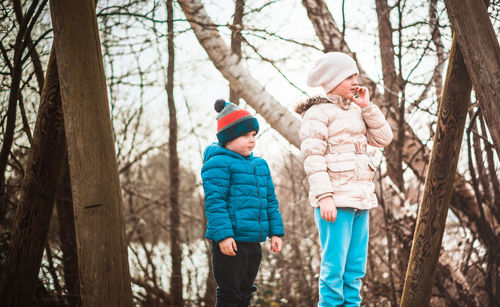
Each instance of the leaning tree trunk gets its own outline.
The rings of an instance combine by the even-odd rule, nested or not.
[[[457,1],[445,0],[446,8],[454,31],[461,50],[464,56],[464,61],[478,97],[482,115],[484,116],[491,136],[498,155],[500,156],[500,46],[497,37],[490,20],[484,0]]]
[[[487,1],[483,0],[461,1],[450,1],[446,0],[445,3],[448,14],[459,45],[464,55],[464,60],[479,102],[479,107],[488,127],[497,156],[500,156],[500,46],[487,11]],[[488,289],[488,299],[491,305],[500,300],[500,237],[494,226],[496,214],[486,223],[480,223],[478,227],[482,238],[489,237],[486,241],[487,252],[486,285]]]
[[[50,0],[51,14],[54,30],[54,42],[56,50],[64,118],[76,228],[82,306],[131,306],[132,301],[130,277],[122,214],[122,208],[117,165],[104,72],[95,12],[95,4],[93,0],[81,1]]]
[[[271,96],[259,82],[253,78],[226,44],[218,32],[216,27],[207,14],[200,0],[178,0],[178,1],[198,40],[205,50],[213,63],[245,101],[261,115],[265,118],[267,122],[293,145],[300,148],[300,142],[298,133],[300,125],[300,120],[278,102],[275,98]]]
[[[177,126],[176,109],[174,99],[174,59],[175,54],[174,41],[174,27],[173,0],[167,0],[167,4],[168,50],[168,60],[166,85],[169,114],[169,157],[170,187],[169,192],[170,214],[170,232],[171,254],[171,261],[172,267],[170,291],[172,298],[173,305],[180,307],[184,305],[182,294],[183,290],[182,271],[182,254],[180,229],[181,224],[181,220],[179,201],[179,160],[177,150]]]
[[[441,244],[445,226],[448,208],[452,193],[454,180],[467,113],[470,102],[471,82],[467,73],[460,51],[454,38],[450,54],[449,65],[442,98],[438,113],[438,119],[429,168],[425,183],[422,202],[419,211],[401,302],[402,307],[411,306],[420,307],[429,305]]]
[[[54,48],[52,48],[36,121],[34,133],[19,199],[14,228],[6,265],[3,274],[0,293],[0,301],[7,306],[26,306],[31,304],[38,277],[49,226],[53,210],[56,191],[65,154],[65,145],[64,128],[57,67]]]

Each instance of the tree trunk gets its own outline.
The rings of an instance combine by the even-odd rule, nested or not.
[[[438,113],[438,118],[431,159],[424,189],[423,198],[420,206],[401,302],[401,306],[429,306],[436,267],[438,261],[442,238],[445,226],[448,207],[453,189],[453,182],[460,150],[467,112],[470,102],[469,98],[472,85],[466,70],[461,53],[454,38],[450,55],[450,61],[443,94]]]
[[[387,3],[387,0],[376,0],[376,9],[378,17],[378,25],[380,45],[381,60],[382,64],[384,87],[384,98],[385,102],[399,110],[397,118],[398,129],[398,133],[393,141],[384,149],[384,153],[387,163],[387,172],[400,191],[404,191],[404,186],[402,162],[402,153],[404,141],[404,106],[400,106],[398,100],[400,82],[398,80],[398,76],[396,72],[396,67],[394,62],[396,58],[392,38],[393,31],[390,20],[390,13],[391,9]]]
[[[122,214],[122,206],[115,149],[101,52],[95,12],[95,4],[92,0],[76,1],[50,0],[51,14],[54,30],[54,42],[56,50],[64,118],[76,227],[81,296],[83,306],[131,306],[132,301],[130,277]]]
[[[474,89],[479,99],[479,104],[483,115],[486,121],[488,128],[498,155],[500,156],[500,46],[487,11],[487,8],[483,0],[457,1],[445,0],[446,9],[458,42],[464,56],[465,65],[474,85]]]
[[[242,27],[242,22],[244,14],[245,0],[236,0],[235,5],[235,11],[233,19],[231,40],[231,49],[233,53],[238,57],[238,62],[240,62],[242,57],[241,47],[242,41],[242,37],[241,33]],[[235,104],[239,105],[239,94],[230,84],[230,89],[229,100]]]
[[[9,249],[8,257],[1,284],[0,301],[7,306],[26,306],[31,304],[38,277],[49,226],[52,214],[58,180],[60,176],[65,149],[64,127],[57,68],[54,48],[52,48],[35,127],[34,133],[19,199],[12,239]]]
[[[316,34],[323,46],[324,52],[337,51],[346,53],[355,58],[355,54],[351,51],[345,42],[342,34],[338,29],[335,23],[327,6],[323,0],[302,0],[302,5],[306,8],[308,16],[314,27]],[[360,75],[364,74],[360,68]]]
[[[170,291],[172,298],[173,306],[184,306],[182,294],[183,290],[182,269],[182,254],[180,230],[181,222],[179,200],[179,160],[177,150],[177,126],[176,109],[174,99],[174,68],[175,64],[174,29],[174,25],[173,0],[167,0],[167,6],[168,48],[168,61],[166,87],[168,100],[169,118],[169,153],[170,189],[169,193],[170,211],[170,228],[171,260],[172,270]]]
[[[261,115],[265,118],[267,122],[287,140],[296,147],[300,147],[300,141],[298,133],[300,126],[300,120],[278,102],[275,98],[271,96],[259,82],[253,78],[243,65],[240,64],[237,56],[232,53],[218,32],[213,22],[208,16],[200,0],[178,0],[198,40],[205,50],[213,63],[245,101]]]
[[[69,306],[80,306],[81,304],[80,291],[78,273],[78,264],[74,214],[73,209],[73,204],[71,190],[71,183],[67,155],[64,161],[64,172],[58,189],[56,203],[57,213],[59,228],[60,248],[62,252],[62,260],[64,276],[64,282],[67,293],[67,302]]]

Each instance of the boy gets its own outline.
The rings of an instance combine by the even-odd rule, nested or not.
[[[259,130],[258,120],[248,112],[229,102],[219,99],[214,106],[218,114],[217,137],[220,143],[213,143],[206,148],[204,154],[204,164],[201,172],[205,197],[205,211],[207,219],[207,228],[206,237],[212,241],[212,261],[214,277],[217,283],[217,299],[216,306],[248,306],[256,288],[253,284],[258,271],[262,255],[260,243],[266,240],[269,235],[271,239],[271,251],[281,252],[282,242],[280,237],[284,235],[283,224],[269,169],[265,160],[251,155],[255,145],[255,137]]]

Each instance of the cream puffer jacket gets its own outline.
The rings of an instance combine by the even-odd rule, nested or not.
[[[366,153],[366,146],[384,147],[390,143],[393,137],[391,127],[378,107],[372,103],[367,107],[363,108],[340,96],[335,95],[327,98],[323,97],[312,97],[297,105],[295,111],[303,116],[303,120],[300,132],[301,144],[301,152],[305,158],[304,167],[309,183],[309,202],[314,207],[318,207],[318,200],[331,194],[337,207],[349,207],[359,209],[368,209],[376,207],[378,204],[374,189],[373,179],[376,168]]]

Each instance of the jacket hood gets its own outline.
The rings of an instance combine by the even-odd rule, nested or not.
[[[251,153],[248,157],[244,157],[237,153],[227,149],[221,146],[220,143],[215,143],[215,142],[207,146],[203,154],[203,159],[204,163],[215,156],[220,155],[225,155],[230,156],[241,159],[248,159],[253,157],[253,153]]]

